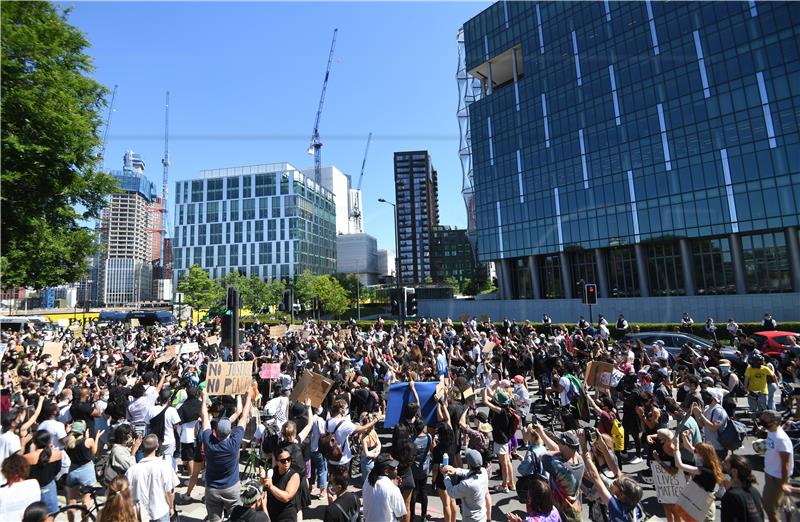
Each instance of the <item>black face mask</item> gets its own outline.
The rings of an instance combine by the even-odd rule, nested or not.
[[[390,479],[394,480],[397,476],[397,472],[396,468],[389,468],[386,470],[386,474]]]

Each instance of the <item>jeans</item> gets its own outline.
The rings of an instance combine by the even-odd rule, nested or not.
[[[368,459],[362,452],[360,463],[362,477],[365,481],[374,466],[375,463],[373,459]]]
[[[233,507],[240,504],[240,483],[237,482],[234,486],[224,489],[206,488],[205,501],[205,505],[208,513],[207,518],[207,522],[221,522],[225,510],[229,515]]]
[[[56,481],[54,480],[49,483],[40,487],[41,497],[41,501],[46,504],[49,515],[55,513],[59,510]]]
[[[427,475],[420,478],[414,477],[415,484],[415,488],[413,491],[411,500],[410,511],[412,513],[412,521],[415,517],[413,515],[415,511],[415,506],[417,501],[420,503],[422,520],[425,521],[426,519],[428,504],[428,496],[426,490],[426,486],[428,481],[428,477]]]
[[[762,393],[755,392],[755,393],[752,392],[748,394],[747,399],[750,412],[754,416],[767,409],[767,395]]]
[[[328,481],[328,470],[327,461],[320,451],[311,453],[315,471],[313,475],[316,477],[317,488],[326,490]]]
[[[775,410],[775,402],[774,397],[779,385],[775,383],[769,383],[768,385],[767,408],[771,410]]]

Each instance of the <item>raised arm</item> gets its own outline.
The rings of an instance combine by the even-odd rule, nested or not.
[[[311,432],[315,418],[312,410],[311,403],[309,397],[305,401],[305,405],[307,409],[307,415],[308,421],[305,427],[300,432],[297,437],[300,442],[303,442],[306,438]]]
[[[27,432],[31,427],[35,423],[36,423],[41,412],[45,397],[44,395],[40,395],[38,399],[37,405],[35,410],[28,420],[20,427],[20,432]]]
[[[683,463],[680,450],[679,449],[674,452],[674,456],[677,469],[685,472],[692,475],[700,475],[700,469],[694,466]],[[680,446],[679,436],[676,431],[674,442],[674,447],[679,448]]]
[[[594,483],[600,500],[604,505],[608,505],[612,497],[610,492],[601,478],[600,474],[593,460],[591,453],[588,450],[584,452],[583,458],[585,465],[586,474],[590,480]]]
[[[205,390],[203,390],[201,396],[201,425],[203,431],[207,430],[211,428],[207,405],[207,395]]]
[[[549,454],[554,454],[559,453],[560,451],[558,444],[549,437],[545,432],[541,424],[537,423],[533,426],[535,430],[542,440],[547,448]]]

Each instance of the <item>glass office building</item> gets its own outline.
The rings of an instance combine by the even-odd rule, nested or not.
[[[800,132],[800,2],[596,2],[498,2],[463,25],[464,68],[481,86],[468,105],[474,199],[479,260],[495,262],[502,298],[577,298],[581,281],[597,283],[600,297],[615,297],[800,292]]]
[[[208,271],[211,277],[219,278],[234,270],[249,276],[255,275],[266,280],[292,278],[306,270],[319,274],[334,273],[336,266],[336,220],[333,194],[304,176],[288,163],[279,163],[202,171],[200,179],[176,182],[175,233],[173,239],[173,276],[176,284],[191,265],[196,264]]]

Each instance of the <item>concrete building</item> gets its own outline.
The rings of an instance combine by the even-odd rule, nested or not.
[[[336,266],[336,207],[333,193],[314,182],[313,175],[307,178],[287,162],[201,171],[200,178],[176,182],[175,232],[172,238],[174,287],[191,265],[196,264],[208,271],[211,277],[220,278],[233,270],[249,276],[254,275],[266,280],[292,278],[306,270],[319,274],[334,273]]]
[[[109,206],[102,211],[99,231],[103,249],[98,261],[97,298],[100,305],[135,305],[140,302],[150,300],[152,293],[152,262],[160,256],[154,252],[154,233],[158,233],[160,239],[161,217],[160,199],[156,196],[155,185],[143,174],[146,165],[140,155],[129,150],[123,156],[123,171],[112,171],[111,175],[118,180],[121,191],[112,195]]]
[[[363,206],[361,200],[361,191],[351,188],[351,177],[334,166],[328,166],[321,169],[321,185],[333,194],[336,207],[336,234],[356,234],[363,233]],[[315,175],[314,169],[305,169],[300,171],[305,177],[313,179]],[[354,212],[358,208],[359,217],[354,219]]]
[[[800,54],[800,35],[789,22],[800,19],[800,4],[791,2],[644,2],[498,2],[465,23],[463,30],[464,70],[481,85],[478,93],[462,88],[461,96],[471,95],[468,112],[472,178],[479,261],[496,263],[501,299],[569,299],[577,297],[580,281],[596,283],[601,300],[623,299],[631,307],[638,297],[665,310],[660,298],[703,296],[693,308],[725,309],[725,301],[738,309],[757,300],[740,299],[741,295],[800,292],[800,134],[795,107],[800,106]]]
[[[362,285],[372,285],[377,284],[379,275],[377,241],[373,236],[363,234],[345,234],[337,236],[337,272],[357,275],[361,281]]]
[[[396,205],[399,236],[400,280],[402,284],[412,284],[425,283],[432,275],[430,260],[430,250],[432,242],[432,229],[439,224],[438,193],[437,172],[432,164],[430,156],[426,150],[394,152],[395,198]]]
[[[396,272],[396,257],[394,252],[386,249],[379,249],[377,252],[377,265],[379,277],[383,278],[388,277],[394,277]]]

